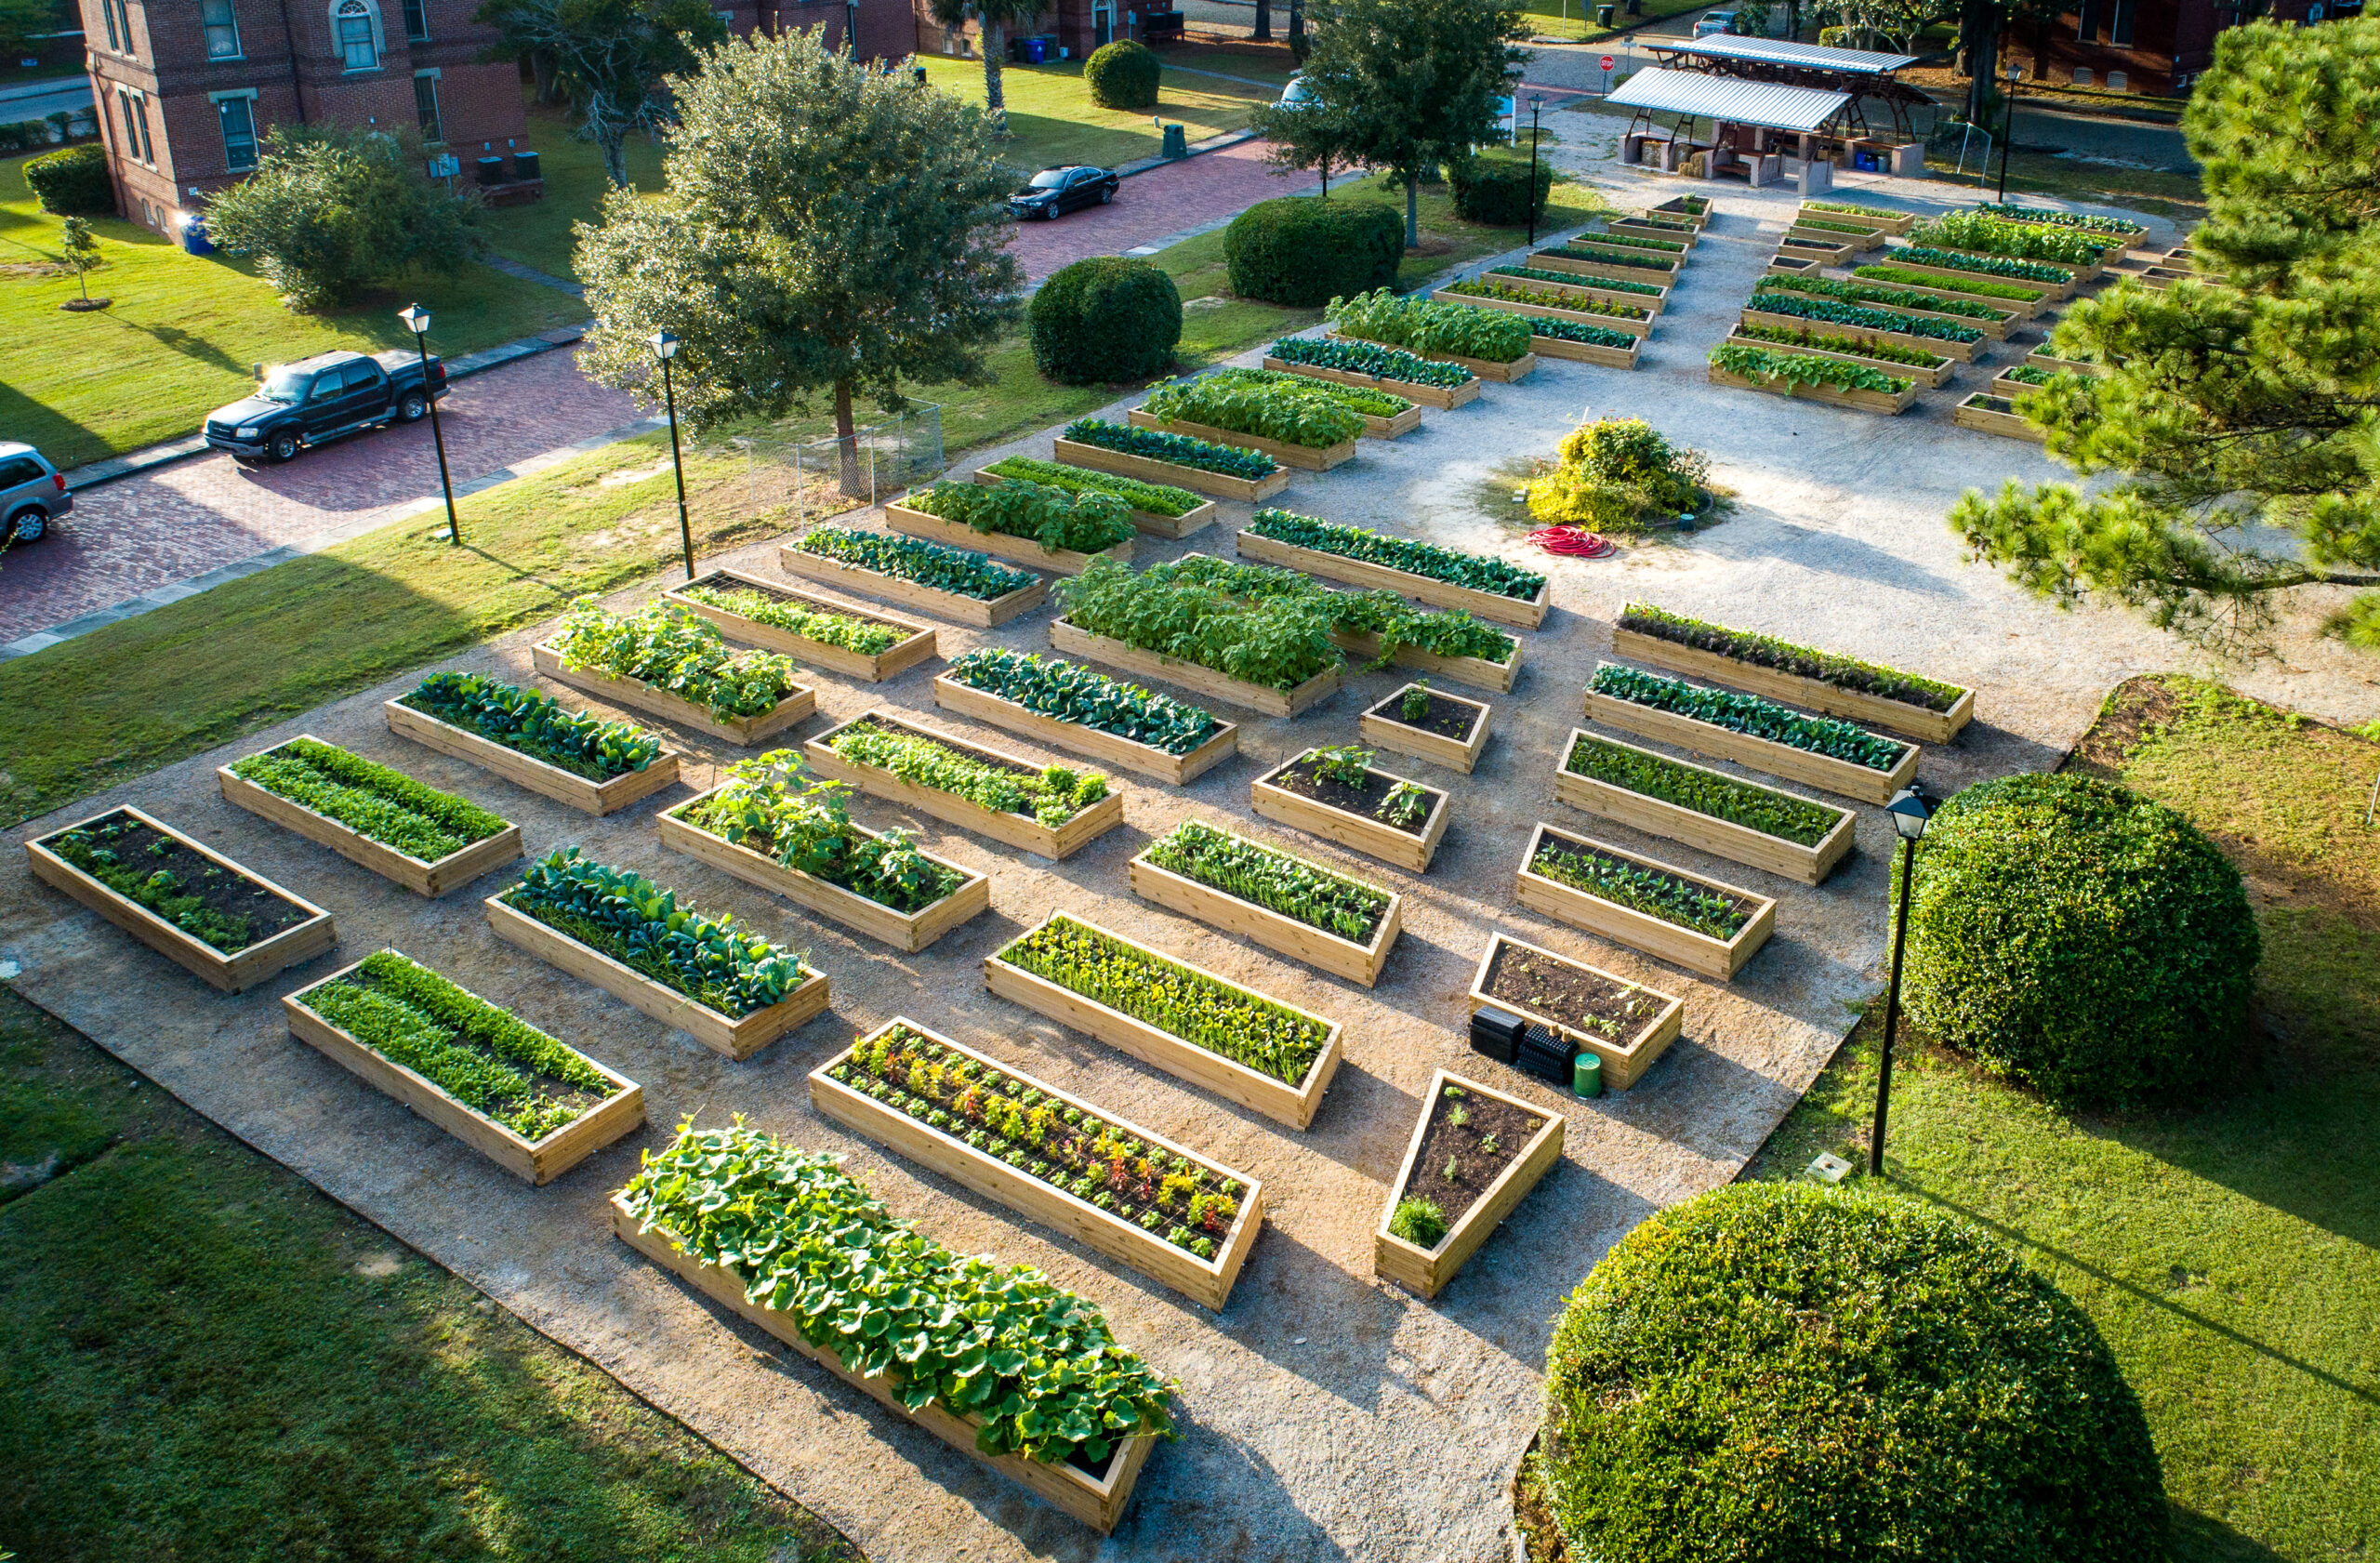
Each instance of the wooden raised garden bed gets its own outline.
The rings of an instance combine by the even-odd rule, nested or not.
[[[1456,364],[1470,370],[1474,377],[1474,382],[1515,383],[1527,378],[1536,366],[1536,357],[1532,352],[1515,360],[1502,362],[1468,358],[1444,352],[1420,355],[1435,362]],[[1358,341],[1362,339],[1345,338],[1333,331],[1325,331],[1326,340]]]
[[[469,844],[434,862],[424,862],[364,835],[351,828],[236,775],[229,765],[216,770],[222,795],[229,801],[329,849],[367,869],[426,897],[437,898],[522,855],[520,827],[509,823],[496,834]],[[324,743],[309,733],[298,738]]]
[[[2065,283],[2057,283],[2028,277],[2010,276],[1986,272],[1924,265],[1900,258],[1901,252],[1897,248],[1881,257],[1879,262],[1918,274],[1942,278],[1998,283],[2040,292],[2045,299],[2062,303],[2071,298],[2079,286],[2079,272],[2070,274]],[[2017,304],[2016,300],[1989,299],[1996,307]],[[2030,308],[2036,311],[2043,306],[2037,304]]]
[[[905,1017],[894,1018],[819,1066],[808,1077],[812,1106],[830,1119],[955,1182],[1170,1288],[1208,1308],[1222,1310],[1263,1225],[1263,1195],[1260,1182]],[[1236,1217],[1209,1260],[1130,1222],[834,1078],[831,1071],[894,1027],[903,1027],[1050,1099],[1060,1111],[1069,1108],[1104,1121],[1116,1130],[1243,1186]]]
[[[315,991],[360,971],[360,961],[282,999],[284,1014],[291,1034],[510,1173],[541,1186],[642,1124],[644,1110],[641,1086],[572,1048],[574,1056],[612,1083],[611,1093],[571,1121],[535,1141],[454,1096],[431,1080],[379,1053],[316,1011],[306,1001]]]
[[[1293,1085],[1207,1049],[1004,960],[999,950],[985,958],[983,970],[988,990],[1247,1108],[1302,1131],[1308,1127],[1342,1057],[1343,1026],[1077,917],[1066,916],[1066,921],[1102,936],[1328,1027],[1328,1039],[1301,1082]],[[1026,937],[1051,920],[1046,919],[1019,938]]]
[[[1308,796],[1276,781],[1315,755],[1311,748],[1251,783],[1251,806],[1256,814],[1293,827],[1418,874],[1426,872],[1448,826],[1449,796],[1440,788],[1421,788],[1430,800],[1429,810],[1416,830],[1400,829],[1366,813],[1324,801],[1324,796],[1343,797],[1354,802],[1353,790],[1327,779],[1318,785],[1319,796]],[[1366,790],[1384,797],[1389,789],[1410,779],[1371,766]]]
[[[1821,680],[1762,666],[1613,624],[1612,655],[1649,666],[1702,678],[1825,714],[1872,723],[1934,744],[1950,743],[1974,716],[1975,691],[1964,689],[1948,710],[1937,712],[1920,706],[1829,683]]]
[[[817,915],[911,954],[924,949],[950,931],[990,908],[988,876],[928,854],[926,860],[963,875],[959,887],[945,897],[915,912],[905,913],[800,870],[787,868],[763,854],[691,823],[687,816],[713,795],[708,791],[657,816],[661,843],[732,876],[800,905]],[[859,837],[872,841],[879,834],[853,824],[850,828]]]
[[[1123,794],[1113,790],[1058,827],[1047,827],[1030,815],[997,811],[971,800],[910,781],[878,767],[857,763],[836,751],[832,740],[846,729],[863,722],[912,734],[966,753],[994,766],[1036,774],[1042,768],[1016,755],[978,744],[921,722],[906,713],[879,708],[809,739],[803,752],[812,769],[822,776],[844,782],[862,791],[930,815],[1009,845],[1052,859],[1068,857],[1103,833],[1123,823]]]
[[[1921,752],[1914,743],[1900,743],[1901,755],[1891,771],[1885,772],[1752,735],[1680,713],[1653,708],[1589,688],[1583,691],[1584,713],[1589,721],[1713,758],[1732,761],[1768,775],[1881,806],[1912,780]]]
[[[1879,233],[1906,234],[1918,221],[1916,214],[1899,213],[1881,216],[1867,212],[1850,213],[1822,209],[1805,202],[1799,209],[1801,215],[1823,220],[1860,225]]]
[[[804,551],[792,543],[779,548],[779,566],[788,574],[834,584],[976,628],[996,628],[1040,605],[1047,598],[1048,581],[1038,576],[1030,584],[988,601],[946,591],[901,577]]]
[[[2108,365],[2061,358],[2053,354],[2045,343],[2032,350],[2023,362],[2027,364],[2047,370],[2099,378],[2107,376],[2109,372]]]
[[[1128,511],[1132,522],[1141,534],[1174,540],[1189,536],[1214,523],[1221,514],[1213,500],[1208,498],[1178,517],[1134,509]],[[996,487],[1010,480],[999,474],[979,469],[971,474],[972,481],[980,485]]]
[[[1537,318],[1548,318],[1606,327],[1633,335],[1648,336],[1652,323],[1596,314],[1590,311],[1562,308],[1555,304],[1539,305],[1514,300],[1458,294],[1439,288],[1431,295],[1433,300]],[[1527,361],[1533,368],[1535,356],[1533,351]],[[1549,291],[1548,298],[1559,297]]]
[[[1540,278],[1509,276],[1483,278],[1495,284],[1542,295],[1550,301],[1549,307],[1563,309],[1565,298],[1620,303],[1646,310],[1646,318],[1639,319],[1603,314],[1592,311],[1571,310],[1566,316],[1640,338],[1649,337],[1663,299],[1595,286],[1582,274],[1576,283],[1557,283]],[[1474,302],[1501,303],[1510,302],[1459,296]],[[1568,266],[1546,268],[1567,272]]]
[[[1024,1487],[1066,1515],[1104,1533],[1112,1532],[1122,1517],[1140,1473],[1157,1441],[1153,1434],[1136,1432],[1115,1448],[1104,1471],[1095,1474],[1071,1463],[1043,1463],[1017,1453],[987,1454],[976,1446],[981,1421],[954,1414],[935,1401],[912,1411],[901,1398],[895,1382],[885,1376],[866,1376],[849,1368],[829,1349],[810,1344],[795,1323],[780,1311],[748,1301],[745,1278],[729,1269],[706,1264],[682,1252],[666,1228],[640,1231],[641,1222],[617,1192],[611,1200],[615,1236],[651,1262],[682,1279],[719,1306],[763,1331],[793,1351],[961,1452]]]
[[[893,531],[956,548],[981,552],[1013,565],[1067,576],[1081,573],[1093,558],[1105,558],[1129,565],[1132,561],[1136,539],[1130,538],[1096,554],[1066,550],[1046,550],[1037,540],[994,533],[983,533],[895,501],[884,505],[884,521]]]
[[[1626,261],[1601,261],[1551,250],[1533,253],[1524,264],[1533,269],[1560,271],[1590,278],[1648,283],[1667,288],[1674,285],[1686,264],[1685,253],[1672,254],[1620,245],[1607,245],[1604,253],[1625,252],[1631,258]],[[1581,234],[1573,242],[1592,247],[1595,234]]]
[[[1062,722],[943,674],[933,681],[934,697],[939,707],[1051,746],[1075,752],[1181,787],[1237,752],[1238,724],[1219,721],[1216,731],[1197,748],[1180,755],[1082,723]]]
[[[500,894],[483,903],[491,928],[501,938],[668,1026],[687,1033],[702,1045],[731,1059],[747,1060],[771,1042],[825,1012],[830,1000],[827,977],[805,966],[805,980],[777,1003],[738,1018],[711,1009],[509,905]]]
[[[1741,377],[1711,364],[1706,371],[1709,383],[1886,416],[1896,416],[1912,404],[1924,388],[1911,378],[1897,395],[1862,389],[1848,390],[1826,385],[1798,385],[1792,382],[1762,383]]]
[[[1705,197],[1678,196],[1647,208],[1647,215],[1692,224],[1699,229],[1707,227],[1712,218],[1712,208]]]
[[[1418,404],[1392,417],[1383,417],[1368,413],[1361,413],[1366,424],[1364,438],[1394,440],[1420,427],[1425,408]]]
[[[1135,647],[1116,639],[1087,632],[1062,616],[1050,623],[1049,631],[1052,648],[1069,657],[1105,664],[1142,678],[1170,683],[1205,696],[1277,718],[1292,717],[1337,694],[1341,686],[1343,667],[1333,666],[1286,691],[1236,678],[1187,660]]]
[[[1534,629],[1540,627],[1550,608],[1550,579],[1529,599],[1517,599],[1325,551],[1285,543],[1243,528],[1235,535],[1235,550],[1240,557],[1366,589],[1388,589],[1434,608],[1467,610],[1475,618],[1512,627]]]
[[[1797,237],[1790,231],[1779,242],[1779,256],[1813,259],[1821,267],[1842,267],[1856,264],[1854,246],[1845,243]]]
[[[1135,894],[1167,908],[1367,987],[1375,986],[1401,930],[1403,896],[1382,886],[1371,886],[1388,897],[1389,906],[1368,941],[1361,944],[1150,863],[1145,848],[1128,863],[1128,883]],[[1222,834],[1247,841],[1226,829]]]
[[[1419,406],[1450,410],[1476,400],[1483,388],[1476,375],[1456,387],[1448,388],[1421,384],[1315,364],[1286,361],[1268,355],[1263,361],[1263,368],[1276,372],[1289,373],[1338,384],[1378,391],[1411,401]]]
[[[1820,276],[1824,269],[1817,260],[1802,256],[1790,254],[1781,250],[1771,257],[1764,274],[1788,276]]]
[[[1507,694],[1516,682],[1522,660],[1522,648],[1515,641],[1510,659],[1502,665],[1470,656],[1448,656],[1409,646],[1399,646],[1392,665],[1467,685]],[[1368,663],[1379,657],[1381,642],[1375,633],[1339,630],[1332,632],[1333,642],[1359,661]]]
[[[1854,277],[1854,283],[1864,282],[1871,285],[1884,286],[1944,300],[1985,305],[1999,313],[1998,329],[1993,330],[1994,322],[1949,313],[1940,317],[1973,325],[1998,338],[2003,338],[2013,326],[2036,317],[2046,306],[2046,299],[2021,300],[1897,281],[1887,282]],[[2034,285],[2013,283],[2009,285],[2030,286]],[[1898,310],[1898,306],[1873,306]],[[1927,274],[1937,275],[1941,273],[1928,271]],[[1970,273],[1951,273],[1964,277]],[[1919,312],[1903,309],[1902,312]]]
[[[1976,391],[1963,399],[1953,410],[1952,419],[1954,426],[2039,444],[2045,444],[2045,432],[2016,413],[2007,398],[1986,391]]]
[[[1567,833],[1540,822],[1533,832],[1516,872],[1515,899],[1526,907],[1721,982],[1731,980],[1767,940],[1774,929],[1775,900],[1594,839]],[[1548,843],[1559,850],[1590,852],[1685,881],[1706,894],[1728,897],[1749,919],[1732,936],[1724,940],[1536,872],[1533,867]]]
[[[1542,1025],[1598,1056],[1604,1085],[1616,1090],[1630,1089],[1681,1032],[1684,1003],[1678,999],[1497,931],[1491,934],[1467,996],[1470,1014],[1488,1007],[1502,1008]],[[1556,983],[1573,991],[1593,992],[1606,985],[1642,994],[1648,1015],[1627,1017],[1641,1024],[1617,1040],[1581,1023],[1579,1015],[1566,1013]]]
[[[1805,797],[1575,729],[1560,752],[1554,774],[1554,794],[1564,803],[1666,839],[1809,885],[1818,885],[1852,848],[1855,814]],[[1799,803],[1812,804],[1837,815],[1837,822],[1818,843],[1809,846],[1573,772],[1567,764],[1580,739],[1591,736],[1682,768],[1701,771],[1734,785],[1754,788]]]
[[[220,991],[242,992],[336,946],[337,936],[332,914],[128,804],[82,820],[25,843],[33,876],[61,892]],[[254,918],[268,911],[281,925],[239,950],[225,953],[66,860],[50,843],[72,831],[98,829],[119,821],[172,845],[166,854],[154,854],[147,844],[125,854],[145,872],[172,868],[171,854],[185,853],[193,860],[176,872],[187,886],[192,881],[189,868],[211,865],[251,888],[231,912]]]
[[[1281,493],[1292,481],[1286,466],[1261,479],[1249,479],[1113,450],[1098,445],[1059,438],[1053,443],[1055,461],[1247,503],[1256,503]]]
[[[1256,451],[1271,457],[1282,467],[1313,471],[1326,471],[1355,458],[1359,442],[1351,440],[1322,448],[1294,444],[1188,421],[1161,419],[1135,407],[1126,415],[1132,427],[1185,436],[1214,444]]]
[[[548,642],[532,647],[533,666],[539,674],[582,689],[621,707],[642,710],[740,747],[751,747],[811,716],[816,709],[815,690],[794,684],[787,695],[764,714],[719,721],[708,710],[641,681],[615,676],[592,669],[568,669],[556,646]]]
[[[1834,229],[1811,226],[1808,221],[1797,219],[1786,232],[1787,240],[1826,246],[1845,248],[1854,252],[1883,247],[1885,234],[1880,230],[1869,229],[1859,234]],[[1818,219],[1831,222],[1839,219],[1829,217]]]
[[[1800,316],[1765,311],[1747,306],[1739,313],[1739,325],[1777,327],[1795,331],[1807,329],[1912,348],[1962,363],[1973,363],[1981,345],[1973,341],[1950,341],[1907,333],[1882,330],[1807,319]],[[1916,314],[1922,311],[1897,311],[1905,314]],[[1929,315],[1925,318],[1943,319],[1948,317]]]
[[[1939,361],[1931,366],[1914,365],[1894,360],[1798,344],[1788,345],[1771,342],[1745,335],[1741,325],[1730,332],[1730,338],[1754,346],[1849,363],[1913,380],[1925,389],[1937,388],[1953,377],[1957,362],[1942,354],[1933,354]],[[1805,328],[1821,331],[1828,336],[1838,335],[1872,339],[1875,334],[1850,330],[1836,333],[1828,323],[1809,322]]]
[[[807,593],[764,578],[731,569],[717,568],[687,586],[705,586],[722,592],[747,590],[806,609],[834,613],[907,631],[906,638],[880,653],[865,654],[824,643],[691,598],[681,588],[664,592],[665,597],[716,626],[730,639],[807,662],[842,675],[869,682],[881,682],[939,653],[934,629],[844,601]]]
[[[1673,223],[1670,219],[1649,220],[1624,217],[1606,219],[1603,231],[1608,233],[1656,239],[1684,245],[1689,253],[1698,244],[1702,232],[1701,227],[1689,223]]]
[[[1532,334],[1534,352],[1542,356],[1631,371],[1638,365],[1645,338],[1636,336],[1626,349]]]
[[[680,777],[681,753],[666,747],[641,771],[628,771],[600,783],[413,708],[400,698],[384,702],[384,717],[390,731],[438,751],[470,762],[526,789],[598,816],[606,815],[675,784]]]
[[[1431,715],[1422,724],[1408,723],[1401,715],[1403,688],[1389,695],[1359,716],[1359,737],[1372,747],[1427,760],[1467,775],[1473,772],[1488,737],[1491,706],[1435,689],[1430,691]],[[1459,734],[1453,730],[1467,719],[1467,724]]]
[[[1393,1182],[1375,1235],[1375,1274],[1429,1299],[1435,1297],[1562,1157],[1566,1119],[1513,1096],[1439,1068],[1434,1074],[1400,1170]],[[1394,1233],[1390,1226],[1399,1203],[1409,1195],[1423,1199],[1442,1189],[1468,1188],[1501,1154],[1501,1162],[1459,1214],[1454,1214],[1436,1246],[1426,1249]],[[1481,1153],[1481,1136],[1501,1130],[1499,1152]],[[1456,1166],[1461,1183],[1447,1183],[1443,1171],[1449,1162]],[[1456,1106],[1463,1108],[1465,1122],[1456,1126],[1449,1119]],[[1449,1086],[1461,1093],[1460,1101],[1448,1095]]]

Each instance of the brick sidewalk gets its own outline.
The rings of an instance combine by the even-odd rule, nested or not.
[[[1263,163],[1266,142],[1250,141],[1149,171],[1124,180],[1113,205],[1071,213],[1053,221],[1020,223],[1011,247],[1034,283],[1073,261],[1093,256],[1116,255],[1157,240],[1228,219],[1256,202],[1316,189],[1319,179],[1308,173],[1280,173]]]
[[[289,466],[245,469],[220,454],[132,476],[78,495],[74,510],[43,541],[9,550],[0,568],[0,643],[264,552],[361,523],[439,489],[430,427],[426,422],[359,434],[302,455]],[[577,373],[575,351],[556,350],[458,382],[439,406],[453,477],[457,486],[532,456],[618,428],[640,416],[628,395],[594,385]]]

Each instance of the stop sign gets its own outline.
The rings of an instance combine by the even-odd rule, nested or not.
[[[1614,68],[1616,63],[1614,57],[1606,55],[1601,58],[1600,64],[1603,71],[1609,72]]]

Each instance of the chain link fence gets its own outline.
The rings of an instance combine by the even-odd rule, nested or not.
[[[728,443],[744,455],[743,500],[747,511],[789,510],[796,527],[861,506],[877,505],[905,490],[940,477],[945,468],[940,404],[921,404],[877,423],[859,427],[849,439],[794,429],[774,429],[732,437]]]

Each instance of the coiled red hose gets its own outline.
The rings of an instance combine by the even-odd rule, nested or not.
[[[1575,526],[1557,525],[1539,529],[1528,534],[1527,540],[1541,550],[1559,555],[1593,559],[1606,557],[1615,552],[1615,545],[1602,535]]]

